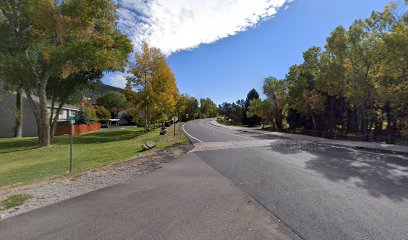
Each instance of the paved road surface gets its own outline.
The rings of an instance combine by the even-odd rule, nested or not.
[[[408,239],[408,161],[407,157],[397,155],[381,154],[326,145],[300,144],[288,139],[281,139],[271,140],[269,147],[265,140],[265,135],[259,134],[250,134],[211,125],[209,120],[197,120],[186,125],[185,130],[196,138],[191,140],[199,143],[204,150],[207,144],[217,150],[209,151],[195,152],[195,154],[254,198],[301,237],[305,239]],[[234,148],[224,141],[246,141],[235,143],[242,146],[246,144],[253,146],[258,141],[260,146],[250,147]]]
[[[408,159],[404,156],[380,154],[326,145],[300,144],[291,140],[227,129],[211,125],[209,120],[195,120],[183,126],[196,146],[193,152],[167,164],[163,168],[120,184],[8,219],[0,222],[0,239],[279,239],[408,239]]]

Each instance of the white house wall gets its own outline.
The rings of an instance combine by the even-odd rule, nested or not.
[[[0,137],[14,137],[14,127],[15,125],[14,118],[16,110],[16,94],[4,93],[0,98]],[[37,136],[37,125],[35,119],[34,114],[28,102],[27,98],[23,98],[23,136],[28,137]]]

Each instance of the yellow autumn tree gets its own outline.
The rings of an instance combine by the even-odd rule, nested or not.
[[[131,64],[129,71],[128,71],[131,75],[128,79],[128,83],[138,91],[141,93],[140,104],[144,107],[143,115],[145,119],[145,130],[148,131],[152,122],[163,122],[169,119],[175,107],[177,101],[178,89],[176,84],[176,80],[173,73],[166,60],[166,56],[157,48],[150,48],[147,43],[144,43],[140,52],[135,53],[135,62]]]

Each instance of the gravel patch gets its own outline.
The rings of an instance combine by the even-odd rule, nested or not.
[[[64,200],[106,187],[114,185],[141,174],[145,174],[162,167],[162,163],[166,163],[191,150],[194,146],[186,144],[179,144],[153,152],[149,152],[129,160],[120,162],[113,165],[94,170],[88,171],[77,177],[66,177],[25,186],[0,191],[0,200],[10,195],[17,194],[27,194],[31,196],[23,205],[11,209],[0,211],[0,220],[55,203]]]

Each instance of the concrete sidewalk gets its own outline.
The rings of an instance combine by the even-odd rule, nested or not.
[[[381,152],[386,153],[394,153],[408,155],[408,147],[406,146],[388,144],[382,143],[372,142],[356,141],[340,140],[336,140],[324,138],[305,135],[279,132],[274,132],[263,130],[259,127],[254,128],[235,126],[229,126],[218,123],[216,120],[212,120],[211,124],[217,127],[222,127],[227,128],[233,130],[241,131],[245,131],[259,134],[259,133],[267,135],[283,137],[288,138],[299,141],[306,141],[318,143],[323,144],[328,144],[332,145],[349,147],[359,149],[363,149]]]

